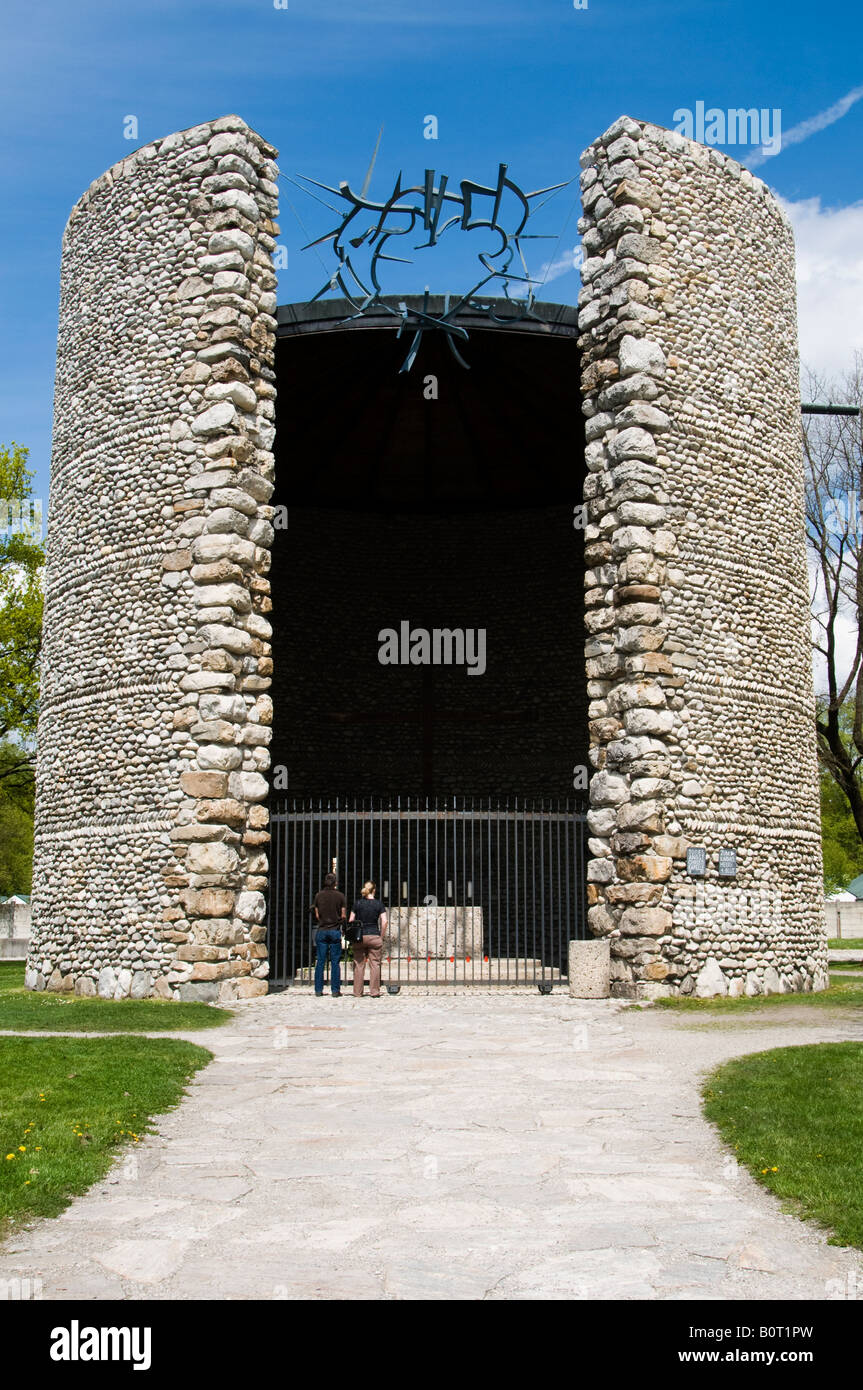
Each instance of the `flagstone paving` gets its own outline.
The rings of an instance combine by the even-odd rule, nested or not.
[[[159,1132],[119,1159],[109,1176],[54,1221],[43,1221],[9,1239],[0,1252],[0,1278],[40,1278],[46,1299],[550,1299],[818,1299],[851,1296],[863,1288],[863,1256],[828,1244],[823,1232],[790,1216],[731,1159],[701,1116],[698,1087],[703,1072],[728,1057],[779,1045],[863,1037],[863,1024],[801,1008],[793,1024],[759,1016],[705,1019],[552,995],[488,992],[333,1000],[295,991],[238,1006],[236,1023],[209,1035],[185,1035],[213,1050],[216,1060],[195,1078],[181,1107],[159,1120]]]

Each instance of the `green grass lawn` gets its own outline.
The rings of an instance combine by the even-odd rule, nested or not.
[[[21,1220],[53,1216],[105,1174],[117,1152],[128,1147],[128,1178],[134,1178],[134,1150],[143,1135],[153,1132],[153,1117],[177,1105],[191,1076],[211,1060],[212,1054],[203,1048],[181,1040],[126,1037],[102,1038],[34,1038],[4,1037],[0,1039],[0,1237]]]
[[[829,949],[848,949],[852,950],[863,951],[863,938],[850,938],[844,939],[837,938],[828,940]]]
[[[703,1088],[704,1110],[742,1165],[802,1217],[816,1219],[834,1232],[830,1243],[863,1247],[863,1042],[816,1044],[776,1049],[728,1061],[709,1076]]]
[[[232,1011],[197,1002],[176,1002],[151,999],[114,1001],[64,994],[28,991],[24,986],[24,964],[19,962],[0,962],[0,1030],[30,1031],[35,1030],[98,1032],[144,1032],[196,1030],[215,1027],[228,1022],[234,1016]]]
[[[797,1006],[818,1008],[847,1007],[863,1008],[863,979],[848,978],[843,980],[838,972],[831,976],[830,988],[820,992],[764,995],[731,999],[721,996],[706,999],[678,996],[657,999],[654,1006],[683,1012],[706,1012],[729,1013]]]

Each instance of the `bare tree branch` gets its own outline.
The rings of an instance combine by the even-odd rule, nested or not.
[[[844,416],[804,417],[803,452],[806,477],[805,513],[813,585],[812,616],[819,635],[813,637],[813,649],[821,659],[819,675],[824,688],[819,696],[816,728],[819,763],[846,797],[859,836],[863,843],[863,789],[858,778],[863,756],[863,578],[860,501],[863,490],[863,461],[859,418]],[[804,389],[809,398],[863,405],[863,358],[856,356],[853,369],[841,384],[822,379],[810,372],[804,378]]]

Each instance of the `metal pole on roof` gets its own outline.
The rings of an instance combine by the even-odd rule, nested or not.
[[[851,404],[817,403],[801,403],[801,414],[819,415],[859,416],[863,422],[863,408]]]

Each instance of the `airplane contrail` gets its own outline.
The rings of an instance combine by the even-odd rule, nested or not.
[[[812,117],[806,119],[784,133],[781,138],[781,150],[803,141],[842,118],[853,105],[863,97],[863,84],[854,88],[828,108]],[[761,147],[745,160],[747,167],[752,168],[759,166],[772,157]]]

